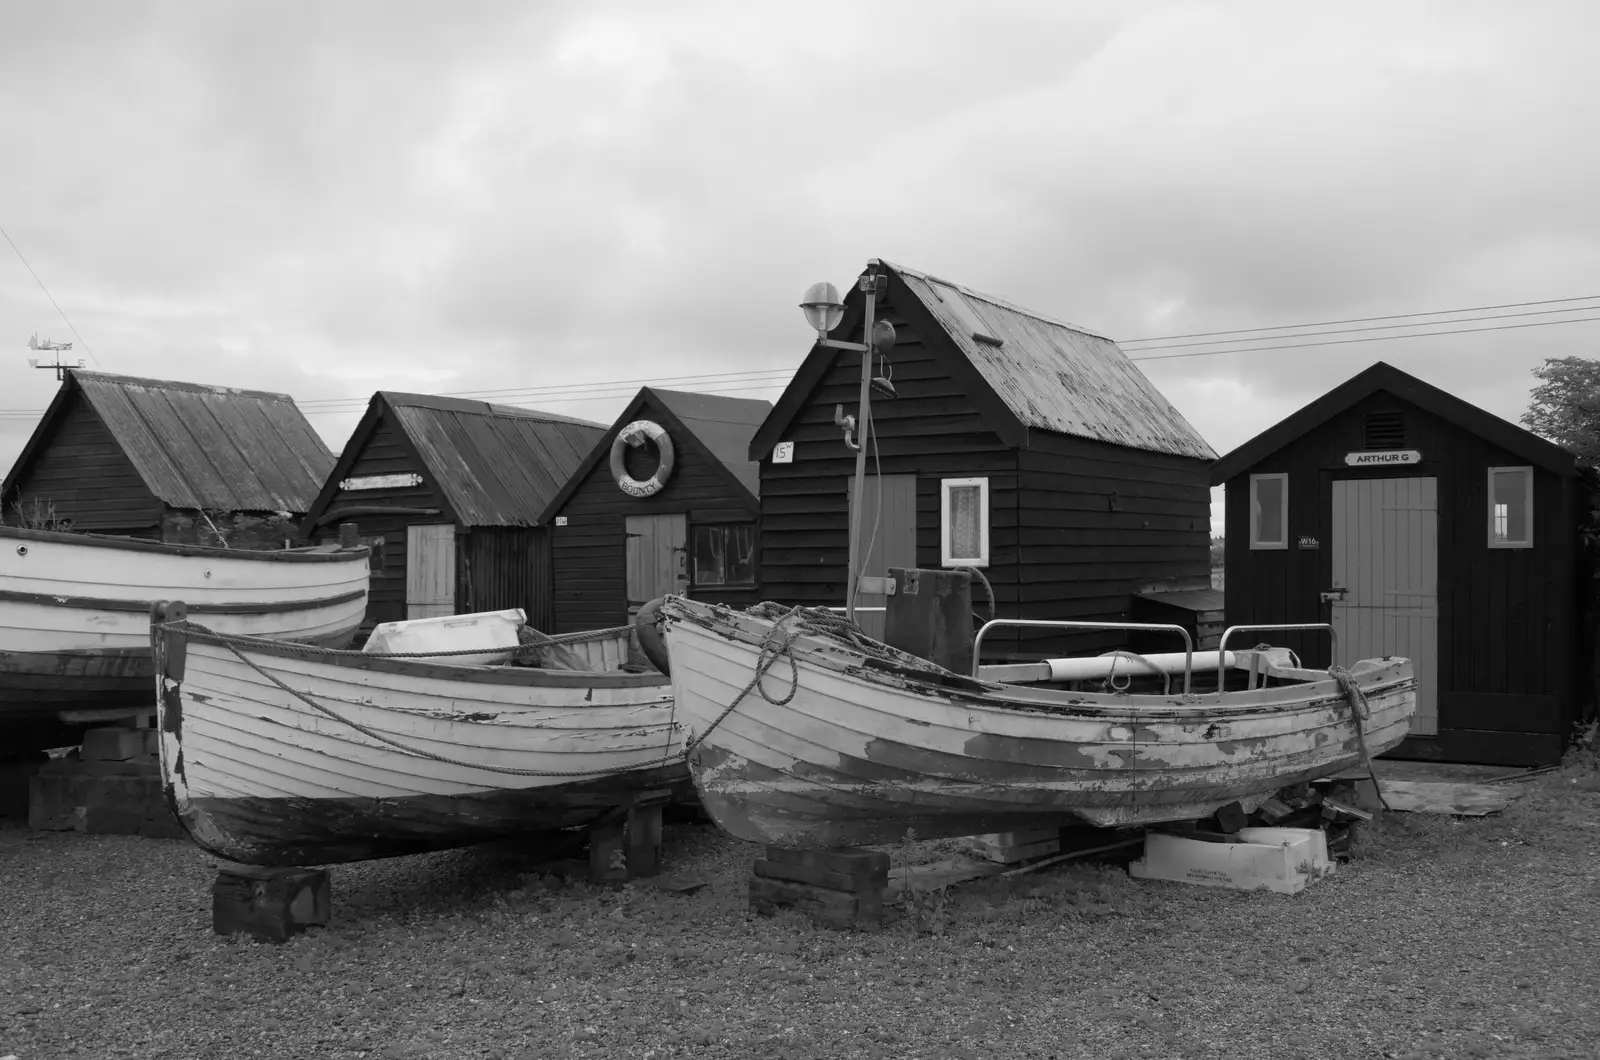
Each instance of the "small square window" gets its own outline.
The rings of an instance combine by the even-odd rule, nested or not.
[[[1253,475],[1250,478],[1250,548],[1254,550],[1273,549],[1288,549],[1287,522],[1287,473]]]
[[[940,560],[942,566],[988,567],[990,557],[989,482],[988,478],[941,479]]]
[[[753,585],[755,580],[755,529],[753,524],[710,524],[693,526],[693,585],[697,587],[742,586]]]
[[[1489,548],[1531,548],[1533,544],[1533,469],[1529,467],[1490,467],[1488,471],[1488,544]]]

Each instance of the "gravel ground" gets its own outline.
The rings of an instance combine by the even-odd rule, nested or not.
[[[693,897],[557,883],[508,850],[484,848],[334,868],[334,923],[280,947],[212,936],[209,891],[215,864],[186,842],[0,830],[0,1058],[301,1058],[1032,1057],[1139,1058],[1596,1057],[1600,1045],[1600,771],[1540,777],[1505,815],[1478,821],[1386,814],[1359,839],[1354,860],[1296,897],[1133,881],[1118,867],[1081,865],[951,888],[942,919],[903,917],[879,934],[819,930],[795,918],[753,919],[744,912],[747,873],[757,850],[705,826],[668,826],[668,871],[712,881]]]

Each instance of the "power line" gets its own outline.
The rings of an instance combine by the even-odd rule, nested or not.
[[[1189,358],[1234,353],[1247,353],[1393,340],[1539,327],[1582,322],[1600,321],[1600,315],[1562,320],[1542,321],[1477,328],[1446,330],[1398,335],[1378,335],[1352,339],[1334,340],[1306,343],[1295,343],[1277,346],[1256,347],[1171,354],[1160,354],[1144,357],[1130,357],[1134,361]]]
[[[1465,313],[1593,300],[1600,299],[1600,295],[1594,295],[1462,308],[1450,310],[1396,314],[1361,318],[1351,318],[1267,327],[1170,335],[1122,340],[1121,344],[1162,341],[1224,335],[1237,335],[1309,327],[1317,327],[1370,322],[1425,316],[1446,316]]]
[[[638,384],[632,384],[604,393],[599,393],[581,397],[551,397],[547,396],[501,401],[496,404],[516,406],[526,406],[535,402],[568,404],[630,397],[637,392]],[[782,389],[788,387],[788,379],[765,384],[743,384],[723,387],[709,386],[699,388],[696,393],[728,393]],[[336,408],[301,408],[305,415],[350,414],[364,408],[364,404],[356,406]]]
[[[100,363],[87,342],[82,337],[48,289],[12,239],[1,227],[0,232],[25,266],[47,298],[56,309],[85,350],[95,362],[96,366],[100,368]]]
[[[669,382],[728,382],[747,379],[754,381],[793,376],[793,369],[770,369],[654,378],[649,380],[624,379],[553,385],[542,387],[521,387],[445,392],[435,395],[471,398],[505,395],[545,396],[566,393],[585,393],[596,389],[631,388]],[[299,403],[302,407],[340,405],[365,406],[371,397],[341,397],[343,398],[312,399]]]

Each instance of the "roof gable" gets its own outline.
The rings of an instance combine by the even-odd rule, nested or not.
[[[772,405],[765,401],[658,389],[645,386],[635,396],[544,510],[540,522],[549,522],[608,457],[619,431],[649,407],[658,410],[675,445],[692,445],[753,511],[759,511],[759,463],[747,458],[751,438],[770,413]]]
[[[995,431],[1008,445],[1025,445],[1027,430],[1038,429],[1154,452],[1212,461],[1217,454],[1111,339],[909,268],[885,262],[893,306],[920,324],[919,333],[973,400]],[[758,459],[780,440],[840,351],[815,346],[750,447],[750,458]],[[831,336],[841,339],[860,328],[863,296],[854,287],[846,297],[847,315]]]
[[[1218,459],[1211,468],[1211,485],[1220,485],[1376,393],[1385,392],[1394,395],[1555,474],[1573,478],[1581,473],[1576,456],[1567,450],[1381,360]]]
[[[32,460],[58,417],[66,413],[69,395],[75,392],[92,408],[152,494],[171,508],[303,512],[310,506],[335,459],[289,395],[69,369],[61,387],[6,481],[6,490]]]

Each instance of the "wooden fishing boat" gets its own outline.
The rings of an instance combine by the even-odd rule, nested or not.
[[[0,526],[0,721],[53,718],[62,707],[151,706],[154,674],[149,643],[149,613],[153,602],[177,597],[189,601],[193,614],[220,631],[333,646],[347,644],[362,620],[366,607],[369,572],[367,547],[258,551],[189,546],[90,534],[51,532]]]
[[[958,675],[870,640],[853,643],[829,634],[826,613],[764,605],[767,617],[669,596],[660,605],[679,720],[688,727],[689,768],[703,805],[723,829],[752,842],[809,847],[895,842],[909,830],[926,839],[1072,824],[1117,826],[1199,819],[1236,800],[1248,811],[1285,786],[1342,771],[1399,744],[1415,710],[1415,679],[1408,659],[1365,660],[1340,673],[1303,669],[1285,648],[1230,652],[1221,660],[1261,677],[1247,688],[1205,692],[1099,692],[1007,683]]]
[[[196,844],[230,861],[269,866],[348,862],[435,850],[589,824],[641,793],[688,785],[668,681],[664,674],[451,664],[351,651],[331,651],[261,639],[223,636],[185,619],[181,604],[171,604],[150,630],[160,681],[161,770],[169,804]]]

